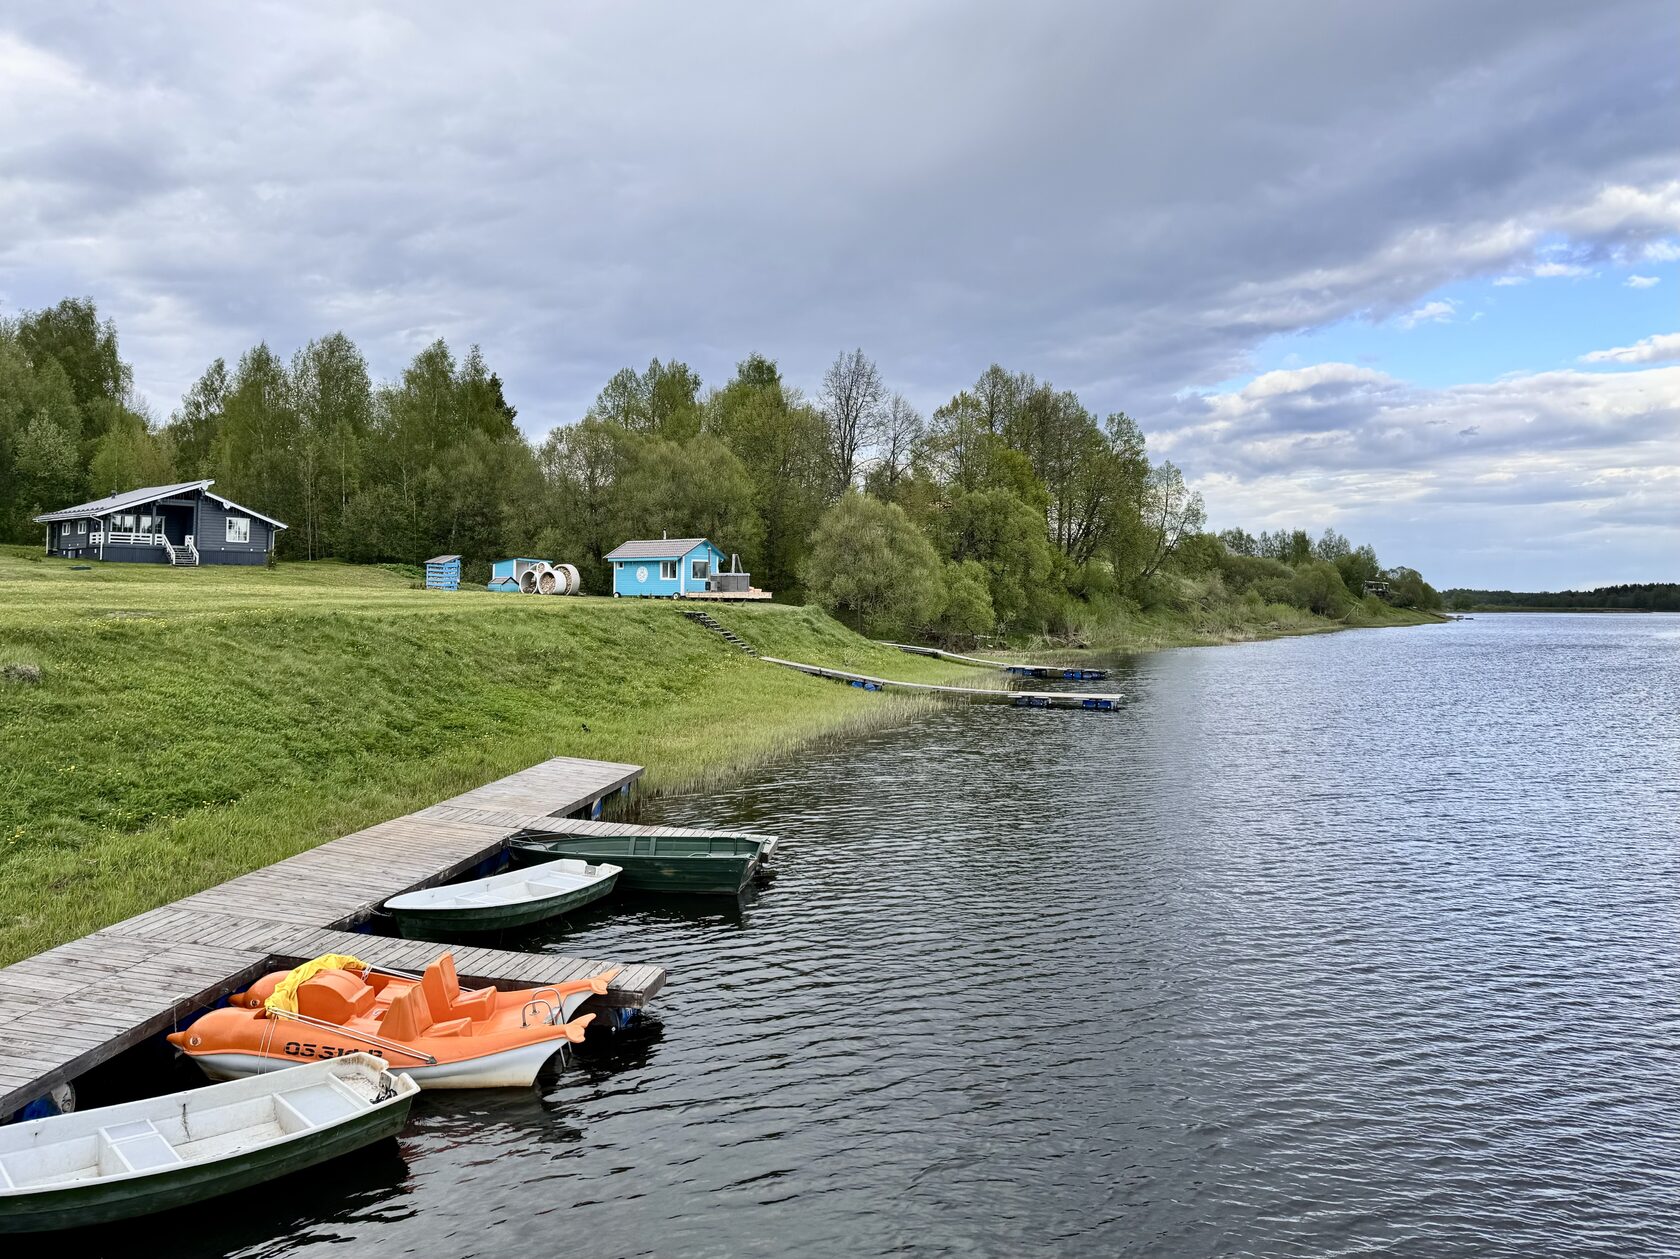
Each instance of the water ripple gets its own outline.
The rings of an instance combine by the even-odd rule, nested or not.
[[[534,943],[558,951],[661,961],[674,976],[654,1015],[614,1037],[593,1039],[538,1094],[424,1095],[399,1152],[327,1192],[281,1241],[272,1218],[217,1225],[199,1240],[231,1254],[294,1255],[356,1243],[384,1255],[675,1254],[1615,1255],[1680,1252],[1680,850],[1672,817],[1680,764],[1680,639],[1673,617],[1514,617],[1116,660],[1128,704],[1114,717],[983,708],[939,711],[924,724],[775,768],[722,791],[662,801],[645,819],[762,828],[783,835],[782,876],[736,914],[663,902],[626,902],[583,915]]]

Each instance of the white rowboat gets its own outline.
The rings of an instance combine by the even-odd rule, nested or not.
[[[122,1220],[200,1201],[278,1177],[354,1151],[401,1131],[419,1086],[403,1073],[390,1071],[378,1057],[357,1053],[233,1082],[0,1128],[0,1232],[37,1232]]]

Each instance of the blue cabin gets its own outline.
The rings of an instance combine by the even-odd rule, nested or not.
[[[426,588],[453,591],[458,590],[461,570],[461,555],[441,555],[425,561],[425,584]]]
[[[287,525],[211,492],[212,479],[136,489],[32,518],[47,527],[46,554],[68,558],[194,566],[201,564],[236,565],[265,565],[272,554],[278,532]]]
[[[615,597],[689,597],[706,594],[711,588],[715,576],[722,573],[730,558],[715,545],[705,538],[658,539],[626,541],[604,557],[612,566],[612,588]],[[738,574],[744,588],[746,574]]]

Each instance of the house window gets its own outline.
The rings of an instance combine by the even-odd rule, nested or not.
[[[85,535],[88,531],[88,522],[85,518],[78,521],[78,533]]]
[[[702,580],[710,577],[710,568],[709,559],[696,559],[692,561],[691,572],[692,577],[697,580]]]
[[[678,560],[661,560],[660,565],[660,576],[662,580],[676,580],[678,576]]]
[[[139,532],[150,534],[154,531],[155,517],[150,515],[144,515],[140,517]]]
[[[226,540],[231,543],[248,543],[250,539],[250,518],[230,516],[226,521]]]

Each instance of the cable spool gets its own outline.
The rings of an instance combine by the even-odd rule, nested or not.
[[[528,568],[519,576],[519,589],[521,593],[528,594],[538,593],[538,568]]]
[[[568,595],[577,595],[581,589],[581,575],[577,567],[568,563],[556,565],[556,571],[564,575],[566,582],[565,588],[561,593]]]

